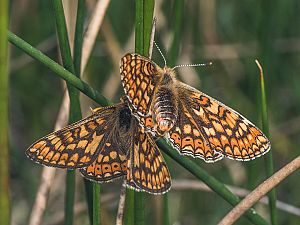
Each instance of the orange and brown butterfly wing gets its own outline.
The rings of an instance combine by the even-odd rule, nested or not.
[[[108,182],[120,177],[126,175],[127,169],[127,159],[126,150],[122,149],[122,148],[117,142],[118,139],[112,137],[107,139],[106,143],[102,147],[102,148],[99,152],[98,156],[94,162],[85,168],[80,169],[81,174],[86,178],[98,182]],[[111,134],[114,135],[114,133]]]
[[[131,105],[136,113],[141,116],[145,116],[149,115],[150,108],[155,90],[157,81],[159,75],[157,71],[157,65],[148,59],[144,57],[137,54],[127,54],[120,60],[120,71],[122,84],[126,95]]]
[[[104,144],[100,150],[97,158],[94,162],[85,168],[81,168],[80,171],[85,178],[98,182],[107,182],[123,176],[127,174],[128,151],[130,151],[130,146],[132,146],[132,139],[133,135],[131,127],[132,127],[132,123],[135,119],[131,114],[130,110],[124,102],[115,106],[115,110],[111,116],[114,118],[110,126],[109,135]],[[97,112],[97,109],[92,111]]]
[[[262,132],[244,117],[232,109],[201,92],[185,84],[178,82],[177,87],[179,91],[179,97],[182,104],[187,110],[188,117],[190,117],[191,124],[195,124],[205,141],[207,145],[216,153],[220,153],[226,157],[237,160],[246,161],[253,159],[262,155],[269,151],[270,147],[270,142]],[[184,127],[180,127],[182,133],[184,133]]]
[[[105,107],[107,108],[102,108],[92,115],[68,126],[58,131],[52,133],[42,138],[30,146],[26,151],[26,155],[35,162],[48,166],[72,169],[85,167],[92,163],[96,158],[100,150],[104,144],[108,136],[111,129],[111,125],[114,120],[112,116],[115,110],[115,107]]]
[[[193,118],[188,109],[186,105],[181,103],[179,99],[178,106],[178,116],[177,121],[170,131],[166,134],[165,138],[179,153],[183,155],[187,155],[191,156],[195,158],[200,158],[207,162],[214,162],[219,160],[223,158],[223,155],[218,152],[214,151],[214,147],[210,143],[206,141],[200,130],[200,128],[196,121],[198,118]]]
[[[133,149],[131,150],[128,164],[127,181],[127,186],[134,189],[138,191],[144,191],[153,194],[161,194],[165,193],[170,189],[171,185],[171,178],[167,166],[161,153],[156,144],[152,138],[149,134],[144,132],[143,128],[139,126],[137,131],[134,136],[133,143]]]

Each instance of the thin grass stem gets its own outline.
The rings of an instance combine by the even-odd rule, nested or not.
[[[10,191],[9,182],[9,159],[8,136],[8,128],[9,130],[8,121],[8,58],[7,35],[6,35],[8,24],[8,0],[0,1],[0,63],[0,115],[1,113],[0,120],[0,177],[0,216],[1,224],[6,225],[10,224],[10,206],[9,189]]]
[[[124,221],[124,225],[130,225],[134,224],[134,200],[135,194],[133,190],[127,188],[126,190],[125,205]]]
[[[61,0],[54,0],[53,3],[54,13],[59,43],[62,61],[65,68],[73,73],[79,77],[80,74],[76,74],[71,53],[65,18],[63,6]],[[67,170],[66,181],[65,206],[65,225],[72,225],[73,223],[74,206],[75,190],[75,171]],[[67,84],[69,94],[70,102],[69,123],[74,123],[82,118],[79,99],[79,92],[76,88],[69,84]]]
[[[154,0],[137,0],[135,9],[136,13],[135,30],[135,52],[145,56],[149,56],[149,51],[151,35],[153,18],[154,4]],[[141,192],[135,192],[134,201],[134,221],[136,225],[145,225],[145,193]]]
[[[100,185],[98,183],[94,182],[93,183],[93,214],[93,225],[100,225],[100,194]]]
[[[267,108],[267,101],[266,97],[265,88],[264,75],[263,70],[258,60],[255,61],[260,71],[260,80],[261,96],[262,124],[262,130],[267,137],[269,137],[269,126]],[[268,194],[269,202],[271,225],[276,225],[278,220],[277,210],[276,205],[276,190],[274,187]],[[267,176],[270,177],[272,176],[274,172],[273,159],[272,151],[268,151],[270,152],[265,156],[266,172]]]
[[[78,78],[72,73],[68,70],[67,70],[56,62],[45,55],[40,51],[29,44],[20,38],[16,35],[9,31],[8,32],[8,40],[14,45],[35,59],[39,62],[43,64],[47,67],[57,75],[78,89],[83,93],[92,99],[96,102],[103,106],[107,106],[111,103],[103,96],[97,91],[89,86],[88,84]]]

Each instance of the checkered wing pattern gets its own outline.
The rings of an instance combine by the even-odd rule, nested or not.
[[[93,163],[86,167],[80,169],[81,174],[86,178],[93,181],[100,182],[107,182],[126,175],[127,171],[127,155],[126,150],[121,147],[117,142],[118,138],[117,140],[113,135],[116,133],[111,133],[112,136],[107,139],[106,143],[102,147],[96,159]]]
[[[138,191],[142,190],[152,194],[162,194],[166,192],[170,189],[171,185],[171,177],[164,159],[152,137],[150,137],[148,133],[145,133],[141,127],[138,127],[139,132],[135,132],[133,143],[133,149],[130,153],[128,164],[129,170],[127,174],[127,186]]]
[[[104,144],[110,132],[114,119],[112,116],[114,111],[114,107],[107,107],[102,109],[90,116],[66,127],[58,131],[52,133],[42,138],[30,146],[26,151],[26,155],[35,162],[48,166],[72,169],[85,167],[92,163],[96,158],[99,152],[99,150],[104,148]]]
[[[170,131],[166,135],[166,139],[174,148],[178,150],[180,154],[184,155],[188,155],[196,158],[200,158],[208,162],[214,162],[219,160],[223,158],[223,155],[218,152],[214,151],[214,149],[205,138],[201,131],[201,126],[199,126],[199,119],[194,117],[193,116],[187,106],[184,104],[179,103],[179,112],[177,121]]]
[[[179,120],[171,130],[168,135],[168,139],[173,146],[181,153],[201,158],[208,162],[213,162],[219,160],[224,156],[236,160],[247,161],[258,157],[266,153],[270,148],[270,142],[260,130],[244,117],[235,111],[207,95],[185,84],[178,82],[177,87],[179,94],[179,104],[182,110],[179,110]]]
[[[126,95],[135,112],[140,116],[147,116],[150,112],[150,108],[159,75],[157,71],[157,65],[150,60],[144,57],[137,54],[127,54],[121,59],[120,66],[120,71],[122,84]]]

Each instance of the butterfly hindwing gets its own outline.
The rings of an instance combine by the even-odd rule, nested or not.
[[[179,112],[177,121],[171,130],[166,134],[166,139],[175,149],[179,151],[179,153],[183,155],[187,155],[191,156],[195,158],[200,158],[207,162],[214,162],[219,160],[223,158],[223,155],[218,152],[214,151],[214,148],[207,142],[205,138],[200,131],[200,128],[196,122],[197,118],[193,118],[185,104],[181,104],[179,101]]]
[[[123,147],[118,144],[118,139],[111,137],[116,133],[112,132],[110,136],[100,150],[98,155],[96,159],[93,163],[86,167],[80,169],[81,174],[86,178],[98,182],[107,182],[126,175],[127,169],[127,157],[126,150],[121,148]]]
[[[166,192],[170,189],[171,185],[171,180],[169,171],[163,157],[154,140],[150,137],[148,133],[145,133],[143,128],[138,127],[138,132],[136,132],[133,141],[133,148],[130,154],[129,160],[128,164],[129,170],[127,174],[127,186],[136,190],[142,190],[152,194],[162,194]]]
[[[92,115],[68,126],[58,131],[52,133],[42,138],[30,146],[26,151],[26,155],[32,160],[47,166],[53,166],[55,167],[72,169],[84,167],[92,163],[95,159],[101,147],[105,142],[109,134],[110,123],[112,122],[112,114],[114,110],[111,106],[110,107],[102,108]]]
[[[149,115],[150,108],[152,100],[156,86],[157,79],[159,75],[156,68],[157,66],[150,60],[144,57],[137,54],[127,54],[121,59],[120,66],[121,79],[124,91],[131,105],[137,113],[141,116],[145,116]]]

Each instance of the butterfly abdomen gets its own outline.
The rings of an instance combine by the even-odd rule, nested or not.
[[[157,124],[157,129],[159,133],[164,134],[164,133],[169,131],[174,125],[176,123],[178,110],[176,98],[176,94],[172,89],[171,87],[167,86],[161,86],[157,91],[155,96],[155,100],[154,104],[153,111],[155,115],[155,119]]]

